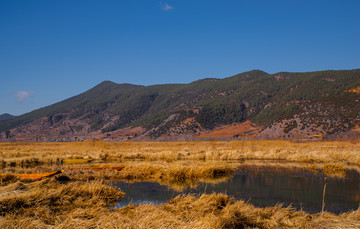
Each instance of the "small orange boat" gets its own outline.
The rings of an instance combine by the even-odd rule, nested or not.
[[[15,174],[22,180],[28,179],[33,180],[40,180],[45,177],[50,177],[61,173],[65,171],[64,170],[46,173],[36,174]]]

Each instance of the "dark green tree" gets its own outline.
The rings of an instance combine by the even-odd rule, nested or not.
[[[5,133],[7,139],[11,138],[11,134],[10,130],[7,130]]]

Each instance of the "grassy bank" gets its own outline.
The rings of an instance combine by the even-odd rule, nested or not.
[[[151,181],[166,185],[173,189],[180,191],[189,186],[195,187],[200,182],[208,182],[215,183],[219,181],[223,181],[227,179],[236,172],[238,164],[208,161],[201,162],[197,161],[176,161],[172,162],[154,161],[150,162],[146,161],[128,161],[120,163],[82,164],[75,164],[59,166],[39,166],[23,168],[21,167],[11,167],[3,168],[0,174],[0,184],[3,179],[4,183],[8,180],[21,180],[24,174],[43,174],[52,171],[64,171],[62,175],[74,177],[74,179],[84,181],[97,179],[102,180],[114,180],[112,181],[125,180],[128,182],[143,181]],[[115,168],[122,168],[118,170],[113,170],[115,164]],[[33,176],[24,176],[28,178]]]

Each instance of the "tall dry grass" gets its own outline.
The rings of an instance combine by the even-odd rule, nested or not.
[[[108,209],[111,204],[121,199],[125,195],[121,191],[103,181],[97,180],[84,182],[78,181],[60,182],[53,178],[49,178],[42,181],[32,182],[23,182],[17,181],[13,183],[0,187],[0,228],[38,228],[51,227],[59,223],[65,215],[69,215],[79,211],[94,211],[98,209]]]
[[[65,159],[94,159],[95,161],[106,162],[143,161],[164,161],[169,162],[183,160],[210,161],[240,161],[247,159],[284,160],[295,162],[341,163],[345,164],[360,165],[360,143],[356,142],[346,142],[326,141],[318,142],[296,143],[288,141],[231,141],[227,142],[215,141],[185,142],[112,142],[97,141],[93,142],[50,143],[0,143],[0,166],[5,167],[15,166],[50,165],[62,165]]]
[[[242,201],[237,201],[223,194],[215,194],[196,196],[178,196],[163,205],[144,204],[127,206],[120,209],[113,209],[109,207],[124,195],[120,190],[110,186],[103,180],[114,179],[143,180],[152,180],[169,185],[175,189],[180,189],[185,185],[195,185],[200,180],[221,180],[232,174],[238,164],[223,160],[192,159],[162,160],[132,159],[134,160],[124,160],[120,163],[125,166],[123,170],[118,171],[110,170],[69,170],[75,166],[80,167],[82,165],[60,165],[68,169],[56,178],[48,178],[41,181],[30,181],[22,182],[13,174],[5,174],[0,176],[0,228],[360,228],[360,210],[338,215],[325,212],[321,214],[312,214],[283,207],[279,205],[266,208],[257,208]],[[22,171],[38,171],[58,168],[57,164],[47,167],[41,166],[30,168],[12,167],[6,168],[17,172]],[[67,176],[72,180],[68,182],[60,182],[59,176]],[[340,166],[328,166],[328,170],[342,171]],[[252,165],[248,161],[243,166]],[[257,162],[268,164],[269,162]]]
[[[315,172],[323,171],[327,175],[344,177],[348,166],[353,164],[359,171],[360,161],[360,142],[335,142],[330,141],[318,142],[296,143],[288,141],[230,141],[226,142],[218,141],[184,142],[120,142],[89,141],[85,142],[55,143],[0,143],[0,165],[3,173],[41,173],[83,166],[79,163],[91,161],[94,166],[98,163],[121,163],[126,169],[116,174],[119,178],[134,179],[146,179],[181,186],[181,180],[186,179],[186,183],[194,185],[198,177],[207,178],[212,178],[215,173],[223,173],[226,177],[234,169],[234,165],[246,161],[263,160],[267,161],[271,160],[304,163],[301,167],[306,167]]]
[[[195,185],[200,181],[222,181],[232,174],[240,164],[247,165],[254,163],[254,159],[261,160],[263,164],[270,164],[270,160],[293,162],[312,171],[322,170],[325,174],[343,174],[347,165],[360,166],[360,144],[356,142],[319,142],[297,143],[286,141],[236,141],[224,142],[218,141],[196,142],[99,142],[47,143],[0,143],[0,164],[2,171],[0,177],[0,228],[163,228],[360,228],[360,211],[355,211],[337,216],[326,212],[320,215],[294,211],[280,206],[265,208],[257,208],[242,201],[235,201],[225,195],[180,196],[163,205],[156,206],[143,204],[138,206],[129,206],[119,209],[110,209],[110,205],[124,194],[109,185],[103,180],[115,179],[140,180],[153,180],[178,190],[189,185]],[[71,182],[60,182],[53,178],[34,182],[19,180],[15,173],[38,173],[54,171],[65,168],[64,175],[72,178]],[[104,166],[115,164],[125,166],[121,171],[107,170],[70,170],[73,168],[99,166],[99,162]],[[81,165],[77,162],[93,160],[90,164]],[[305,164],[304,162],[316,162],[312,164]]]
[[[19,181],[6,186],[0,187],[0,215],[11,214],[28,214],[31,210],[45,207],[52,212],[56,212],[64,209],[67,210],[77,207],[102,206],[106,206],[122,198],[124,194],[112,186],[107,185],[104,181],[97,180],[85,182],[76,181],[72,182],[62,183],[53,179],[46,179],[41,181],[26,183]]]
[[[205,194],[200,196],[178,196],[163,205],[143,204],[126,206],[120,209],[113,209],[97,206],[90,208],[81,207],[65,211],[59,211],[56,216],[50,215],[43,209],[40,214],[35,212],[20,214],[6,214],[0,217],[0,227],[3,228],[360,228],[360,211],[356,211],[339,215],[335,215],[330,213],[318,214],[310,214],[300,211],[294,211],[290,208],[285,208],[279,205],[273,207],[263,208],[257,208],[242,201],[236,201],[224,194]]]

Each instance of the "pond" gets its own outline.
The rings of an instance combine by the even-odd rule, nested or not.
[[[360,201],[360,175],[358,171],[354,170],[348,170],[344,178],[327,177],[321,173],[313,173],[307,169],[295,168],[287,169],[270,166],[244,166],[238,170],[236,174],[227,180],[216,183],[199,182],[196,187],[187,187],[182,190],[175,190],[166,185],[161,185],[155,182],[135,182],[133,183],[121,182],[112,183],[126,193],[126,197],[117,204],[117,208],[133,203],[150,203],[159,204],[168,202],[171,198],[181,194],[224,193],[237,199],[246,201],[258,207],[274,206],[278,203],[286,207],[290,205],[298,210],[303,210],[310,213],[314,213],[321,212],[324,186],[327,182],[325,197],[325,210],[337,214],[358,209]]]

